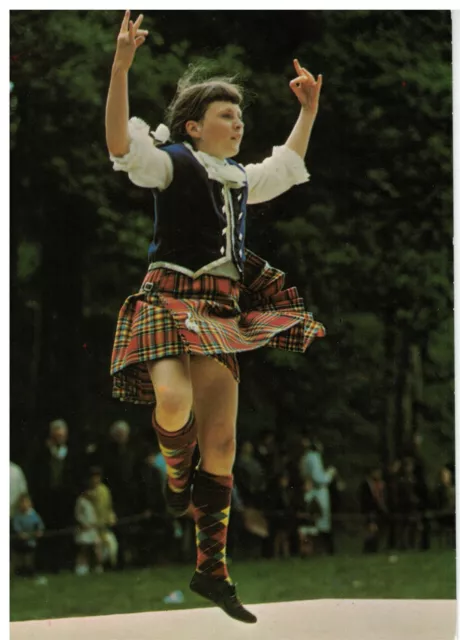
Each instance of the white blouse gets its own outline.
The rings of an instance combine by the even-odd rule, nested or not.
[[[121,157],[110,156],[114,170],[127,172],[131,181],[139,187],[165,189],[170,185],[173,179],[173,166],[171,158],[167,152],[156,147],[147,123],[133,116],[129,122],[128,128],[130,139],[130,148],[128,153]],[[248,187],[248,204],[255,204],[270,200],[280,195],[295,185],[309,181],[310,176],[301,157],[297,153],[285,146],[273,147],[272,155],[260,163],[244,165]],[[236,167],[202,152],[195,152],[191,146],[186,145],[206,169],[210,178],[217,179],[230,186],[234,177],[237,183],[244,179],[244,174]],[[162,138],[161,142],[166,142],[169,132],[164,125],[160,125],[154,135],[156,139]]]
[[[93,544],[99,541],[99,535],[97,527],[98,523],[95,509],[91,501],[86,496],[82,495],[77,498],[75,509],[75,518],[79,526],[75,532],[75,540],[77,544]]]

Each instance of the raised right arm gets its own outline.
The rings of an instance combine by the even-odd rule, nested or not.
[[[142,45],[148,32],[139,28],[143,18],[141,13],[134,24],[130,17],[130,12],[126,11],[117,40],[117,46],[111,74],[106,107],[106,141],[109,152],[112,156],[120,157],[128,153],[130,146],[130,140],[128,132],[129,107],[128,88],[128,73],[133,61],[137,48]]]
[[[133,183],[140,187],[164,189],[170,185],[173,178],[173,166],[169,154],[157,148],[149,132],[149,125],[138,118],[129,118],[128,73],[133,62],[136,50],[142,45],[148,32],[138,28],[143,18],[141,13],[134,24],[129,18],[129,10],[125,14],[117,40],[117,47],[112,69],[106,108],[106,141],[114,170],[126,172]]]
[[[118,66],[114,63],[112,69],[106,107],[106,141],[109,152],[112,156],[120,157],[128,153],[129,149],[128,123],[129,115],[128,82],[128,72]]]

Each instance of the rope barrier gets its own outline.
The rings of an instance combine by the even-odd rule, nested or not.
[[[385,520],[392,523],[427,520],[439,520],[439,518],[447,516],[455,517],[455,512],[444,510],[428,510],[412,513],[361,514],[357,513],[338,513],[330,515],[332,522],[339,523],[348,523],[352,524],[366,523],[372,514],[379,520]],[[124,517],[120,519],[109,529],[123,527],[153,519],[169,522],[178,519],[164,513],[157,513],[153,512],[149,514],[142,513]],[[312,519],[311,514],[304,512],[297,512],[291,513],[280,510],[264,510],[260,509],[259,513],[266,518],[275,517],[294,517],[299,520],[306,519]],[[40,539],[57,537],[62,536],[74,535],[78,529],[76,525],[57,530],[45,530]],[[21,540],[19,534],[11,533],[10,540]]]

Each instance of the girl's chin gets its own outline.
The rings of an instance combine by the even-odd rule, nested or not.
[[[240,149],[240,143],[239,141],[234,143],[228,148],[228,152],[226,156],[227,158],[232,157],[238,154]]]

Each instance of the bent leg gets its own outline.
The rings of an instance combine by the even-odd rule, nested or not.
[[[157,422],[166,431],[173,432],[182,428],[189,418],[193,402],[189,360],[189,356],[172,357],[149,362],[147,366],[156,397],[156,406],[154,413]]]
[[[188,509],[190,501],[190,482],[192,471],[191,465],[197,439],[196,425],[192,411],[192,387],[188,355],[175,358],[167,358],[149,363],[148,368],[154,389],[157,403],[152,415],[152,423],[157,435],[159,445],[167,466],[168,481],[166,491],[166,499],[170,512],[177,516],[183,515]]]

